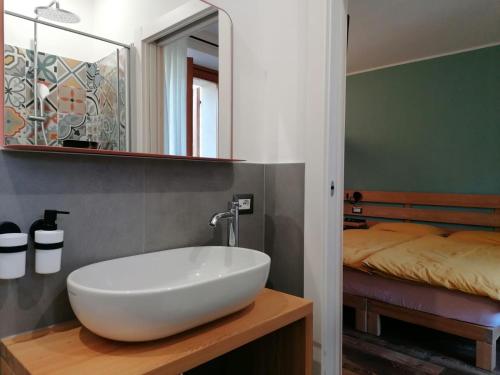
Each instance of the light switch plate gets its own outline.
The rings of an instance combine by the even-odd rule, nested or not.
[[[253,214],[254,206],[254,195],[252,194],[235,194],[233,197],[234,200],[239,202],[239,213],[240,215]]]

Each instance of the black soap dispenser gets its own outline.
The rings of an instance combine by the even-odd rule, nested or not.
[[[33,223],[30,229],[30,235],[34,238],[35,256],[35,272],[41,274],[52,274],[60,271],[61,267],[61,261],[64,237],[64,230],[59,230],[56,223],[58,214],[70,214],[67,211],[45,210],[43,219],[38,220]]]

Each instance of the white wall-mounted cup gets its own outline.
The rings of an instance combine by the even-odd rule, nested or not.
[[[0,279],[16,279],[24,276],[26,269],[26,255],[28,239],[28,235],[25,233],[7,233],[3,234],[0,234]]]

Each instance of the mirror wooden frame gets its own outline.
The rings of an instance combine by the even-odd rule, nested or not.
[[[230,116],[231,127],[230,140],[231,148],[230,153],[231,157],[227,158],[213,158],[186,156],[170,155],[155,153],[140,152],[101,150],[86,149],[66,147],[42,146],[36,145],[6,145],[4,135],[4,122],[5,118],[4,101],[4,62],[0,66],[0,74],[2,78],[2,89],[0,95],[1,106],[0,115],[0,151],[32,152],[75,154],[102,155],[124,157],[147,158],[162,159],[185,160],[220,162],[233,162],[244,161],[241,159],[234,159],[233,148],[234,141],[233,130],[233,112],[234,102],[231,103]],[[0,51],[2,58],[4,55],[4,41],[5,37],[4,22],[4,0],[0,0]],[[230,58],[231,64],[231,72],[233,72],[233,47],[231,39],[231,54]],[[204,0],[199,0],[224,12],[224,10]],[[230,85],[230,93],[232,99],[233,97],[233,79],[231,79]],[[142,96],[136,100],[142,100]],[[229,14],[226,13],[230,19]]]

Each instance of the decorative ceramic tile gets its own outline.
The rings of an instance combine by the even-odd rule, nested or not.
[[[119,54],[115,51],[110,54],[97,62],[98,67],[101,75],[113,83],[115,83],[117,79],[117,71],[119,63]]]
[[[57,57],[57,78],[59,86],[64,86],[87,90],[87,69],[88,63],[68,58]]]
[[[4,105],[12,107],[19,110],[25,108],[27,103],[26,96],[26,83],[24,77],[17,76],[5,75],[4,78]]]
[[[103,78],[100,73],[99,68],[97,63],[88,63],[87,66],[87,70],[86,74],[87,78],[87,90],[95,90],[100,87],[100,86],[102,82]]]
[[[59,115],[58,128],[58,134],[59,142],[62,146],[62,142],[69,139],[74,140],[87,140],[87,120],[86,116],[78,115],[66,114],[64,115]]]
[[[53,55],[42,53],[44,52],[38,52],[38,79],[43,82],[57,83],[57,57]],[[33,79],[34,74],[34,54],[33,50],[26,50],[26,54],[28,58],[28,64],[27,79]]]
[[[4,128],[5,134],[5,144],[13,144],[32,145],[34,137],[33,136],[33,128],[31,122],[27,121],[27,117],[25,108],[20,110],[6,105],[4,113],[5,117],[5,124]]]
[[[57,146],[58,144],[58,120],[56,111],[49,110],[51,107],[45,106],[46,111],[44,113],[45,120],[42,125],[39,121],[37,124],[37,140],[38,140],[36,144],[40,145]],[[35,123],[34,121],[27,120],[27,123],[30,124],[31,133],[30,135],[30,139],[34,144]],[[26,119],[28,119],[30,115],[34,114],[32,106],[26,110]],[[44,141],[47,140],[47,143]]]
[[[99,114],[99,103],[95,90],[93,91],[88,90],[87,93],[87,99],[86,97],[87,103],[87,115],[90,116],[98,116]]]
[[[49,146],[57,146],[58,144],[58,117],[57,113],[51,113],[47,116],[47,120],[44,123],[44,127],[46,132],[46,136],[49,143]],[[42,144],[44,143],[40,143],[38,144]]]
[[[6,105],[4,110],[5,120],[5,125],[4,130],[5,136],[15,137],[17,135],[25,128],[26,124],[25,114],[23,109],[14,108],[14,107]]]
[[[25,50],[24,49],[8,45],[5,45],[4,56],[4,61],[5,73],[6,75],[22,77],[24,78],[26,74],[26,63],[27,59]]]
[[[87,140],[91,141],[100,142],[99,135],[99,125],[100,121],[99,116],[87,116],[86,121],[86,128]]]
[[[37,126],[37,144],[43,144],[56,145],[67,139],[90,140],[99,142],[102,149],[124,150],[126,145],[127,97],[127,62],[128,56],[125,48],[112,53],[95,63],[89,63],[43,53],[38,54],[38,83],[47,85],[50,93],[43,103],[43,110],[47,120]],[[6,45],[4,58],[5,68],[4,86],[5,90],[5,141],[9,144],[34,144],[34,122],[28,120],[29,115],[34,113],[33,77],[34,63],[34,51]]]
[[[120,139],[119,136],[120,131],[117,120],[118,110],[117,106],[118,94],[118,83],[117,54],[114,52],[94,64],[89,64],[87,75],[89,88],[87,92],[87,111],[89,124],[87,128],[87,134],[100,143],[100,148],[106,149],[119,150]]]
[[[102,81],[97,89],[96,93],[99,101],[101,112],[108,110],[116,113],[117,109],[118,89],[118,67],[119,61],[116,52],[114,52],[97,62],[100,74],[102,77]]]
[[[59,89],[59,102],[58,109],[60,113],[72,114],[77,115],[85,115],[87,111],[87,107],[86,103],[87,99],[85,90],[66,86],[60,86]]]
[[[100,148],[110,150],[118,150],[118,128],[116,120],[116,117],[108,116],[100,114],[99,119],[99,136]]]
[[[125,131],[122,131],[120,116],[126,121],[126,112],[120,110],[126,99],[124,95],[120,100],[120,76],[125,77],[126,68],[124,63],[125,55],[118,52],[114,52],[97,62],[100,73],[103,79],[100,85],[96,91],[99,105],[99,116],[100,120],[99,124],[100,130],[101,148],[117,150],[122,149],[121,144],[125,145]],[[121,94],[126,94],[123,90]]]
[[[117,98],[118,98],[116,89],[111,84],[107,79],[101,85],[96,91],[97,96],[100,110],[100,113],[116,113],[117,109]]]

